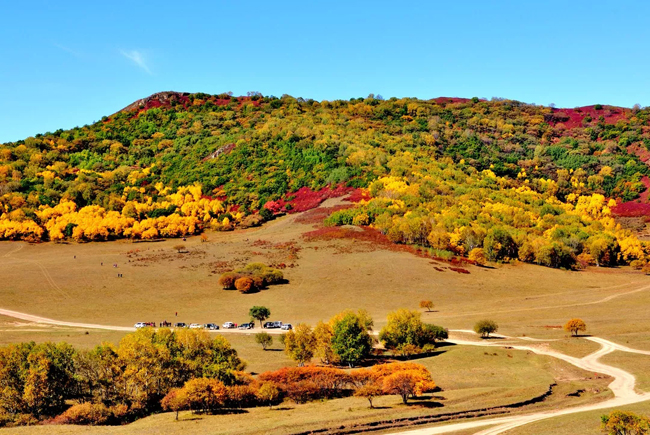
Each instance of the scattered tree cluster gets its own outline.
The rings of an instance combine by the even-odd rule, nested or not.
[[[422,365],[411,363],[392,363],[376,365],[368,369],[357,369],[350,371],[329,367],[318,367],[312,366],[285,368],[272,372],[261,373],[258,380],[276,385],[284,396],[298,403],[302,403],[312,400],[345,396],[351,394],[368,399],[371,407],[373,398],[382,395],[399,395],[405,404],[409,398],[416,397],[435,388],[430,372]]]
[[[278,284],[286,282],[282,271],[278,269],[272,268],[261,263],[250,263],[243,268],[232,272],[227,272],[221,275],[219,282],[223,289],[230,290],[236,289],[242,293],[250,293],[258,291],[265,288],[270,285]]]
[[[283,336],[285,352],[302,366],[316,356],[325,364],[337,364],[342,363],[352,367],[369,356],[372,350],[373,343],[369,333],[372,329],[373,322],[366,310],[353,311],[347,310],[336,315],[327,323],[320,321],[313,330],[308,324],[300,324]]]
[[[0,348],[0,425],[23,424],[58,415],[59,422],[78,424],[108,424],[121,422],[147,414],[160,408],[160,400],[173,388],[177,388],[196,378],[206,378],[229,386],[235,384],[245,365],[222,336],[211,338],[207,333],[188,330],[172,331],[164,328],[156,331],[147,328],[125,336],[118,346],[103,344],[89,350],[76,350],[71,345],[46,343],[42,344],[27,343],[15,344]],[[66,411],[69,402],[77,403]]]

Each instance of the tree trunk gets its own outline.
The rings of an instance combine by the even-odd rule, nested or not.
[[[406,405],[407,403],[408,398],[407,394],[402,394],[402,399],[404,404]]]

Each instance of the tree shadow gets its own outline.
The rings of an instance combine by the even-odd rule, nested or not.
[[[410,400],[409,403],[411,405],[418,406],[424,408],[440,408],[445,406],[441,403],[437,402],[428,402],[421,399],[423,398],[419,398],[415,400]]]
[[[481,337],[482,340],[503,340],[507,337],[495,336],[489,336],[485,337]]]

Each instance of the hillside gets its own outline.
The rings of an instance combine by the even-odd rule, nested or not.
[[[315,207],[326,198],[356,191],[357,207],[336,213],[328,219],[330,224],[351,224],[376,227],[393,242],[417,245],[437,257],[469,256],[471,261],[506,261],[514,259],[557,267],[582,267],[589,264],[610,265],[633,262],[643,268],[650,249],[611,217],[615,213],[644,216],[646,204],[633,202],[646,190],[648,169],[645,163],[650,147],[649,111],[598,105],[572,109],[558,109],[505,100],[482,101],[478,99],[438,98],[433,100],[365,98],[321,102],[290,97],[212,95],[163,92],[138,101],[90,126],[44,134],[0,146],[0,239],[93,241],[117,238],[157,238],[199,233],[205,228],[220,230],[257,225],[277,214]]]

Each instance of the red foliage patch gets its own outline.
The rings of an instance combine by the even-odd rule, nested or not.
[[[285,197],[276,201],[269,201],[263,206],[274,213],[278,213],[284,211],[291,213],[303,212],[318,207],[321,203],[330,198],[334,198],[346,195],[356,190],[341,184],[332,188],[331,186],[325,187],[317,191],[304,187],[295,192],[285,195]]]
[[[648,200],[650,193],[650,178],[645,176],[640,180],[646,188],[646,190],[640,194],[640,197],[632,201],[619,204],[611,209],[612,213],[616,216],[625,217],[638,217],[645,216],[650,218],[650,204]]]
[[[296,218],[295,222],[305,224],[317,224],[321,223],[334,212],[346,209],[353,207],[352,203],[345,205],[339,205],[331,207],[319,207],[305,212]]]
[[[450,97],[439,97],[432,99],[435,103],[443,105],[449,103],[467,103],[471,101],[472,100],[468,98]]]
[[[352,190],[348,197],[344,200],[355,203],[359,202],[363,200],[366,201],[371,199],[371,196],[368,190],[359,188]]]
[[[621,107],[609,106],[603,106],[602,109],[596,110],[594,105],[591,106],[586,106],[573,109],[566,108],[556,109],[552,109],[552,114],[545,119],[550,125],[554,126],[560,123],[564,124],[569,129],[582,127],[583,119],[589,114],[593,121],[597,121],[600,116],[603,116],[606,124],[614,124],[621,120],[626,120],[629,110]]]

